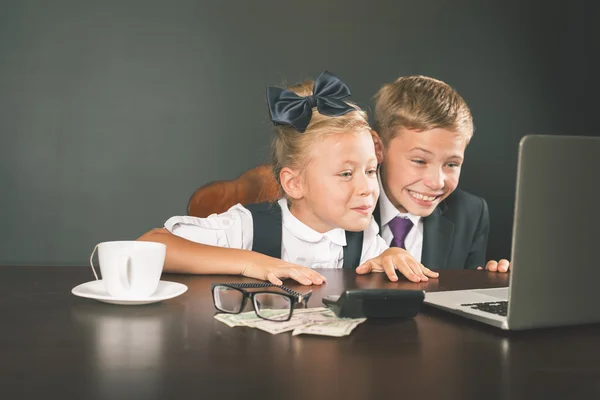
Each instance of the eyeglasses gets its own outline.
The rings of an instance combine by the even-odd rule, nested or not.
[[[227,313],[238,314],[243,310],[248,298],[250,298],[257,316],[264,319],[272,321],[288,321],[292,316],[294,305],[299,304],[303,304],[306,309],[312,291],[302,294],[285,287],[266,283],[225,283],[223,284],[212,284],[211,289],[214,305],[217,310]],[[279,288],[287,293],[279,293],[271,291],[257,291],[249,292],[243,289],[258,289],[261,288]]]

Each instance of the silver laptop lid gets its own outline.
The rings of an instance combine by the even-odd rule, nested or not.
[[[600,209],[600,137],[531,135],[523,138],[520,143],[513,231],[508,323],[511,329],[523,329],[536,327],[568,325],[590,322],[600,322],[600,309],[596,292],[600,291]]]

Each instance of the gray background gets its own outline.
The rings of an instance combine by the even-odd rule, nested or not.
[[[236,178],[243,171],[267,160],[271,130],[264,99],[265,87],[317,76],[325,68],[335,73],[351,86],[354,101],[371,108],[372,96],[382,84],[405,74],[424,74],[439,78],[454,86],[471,105],[477,131],[468,149],[460,186],[489,200],[492,228],[488,252],[490,258],[509,257],[518,140],[527,133],[598,135],[598,101],[591,87],[591,54],[598,49],[591,39],[597,31],[592,2],[397,0],[375,1],[336,0],[268,1],[45,1],[15,0],[0,3],[0,265],[85,265],[95,242],[135,238],[176,214],[185,214],[188,197],[197,187],[212,180]]]

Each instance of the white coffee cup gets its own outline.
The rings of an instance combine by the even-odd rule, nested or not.
[[[148,298],[155,292],[158,286],[162,272],[166,253],[166,245],[161,243],[138,241],[110,241],[97,244],[90,257],[90,264],[97,280],[98,278],[93,263],[93,257],[97,248],[98,252],[98,257],[102,280],[109,295],[118,298]]]

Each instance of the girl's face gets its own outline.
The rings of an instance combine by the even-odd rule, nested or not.
[[[299,177],[298,192],[293,195],[291,211],[298,219],[316,231],[323,233],[336,228],[340,228],[350,231],[361,231],[366,229],[370,223],[379,195],[379,188],[377,178],[377,161],[372,137],[369,132],[359,133],[350,132],[328,135],[322,140],[315,141],[310,150],[308,164]]]

